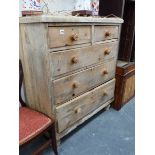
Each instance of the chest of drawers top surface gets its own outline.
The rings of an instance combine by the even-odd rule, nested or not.
[[[54,22],[59,23],[69,23],[67,22],[72,23],[105,23],[109,24],[107,23],[119,24],[123,23],[123,19],[119,18],[108,18],[104,17],[106,18],[92,17],[83,17],[67,16],[55,16],[47,15],[43,15],[41,16],[37,16],[21,17],[19,18],[19,22],[22,23],[41,23],[39,22],[47,23],[51,22],[56,23]]]

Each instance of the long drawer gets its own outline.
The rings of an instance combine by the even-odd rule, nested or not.
[[[100,41],[102,41],[112,39],[117,39],[119,34],[119,30],[118,26],[95,26],[94,31],[94,40],[95,42]]]
[[[96,45],[86,47],[69,50],[62,51],[50,53],[50,60],[52,71],[52,75],[53,77],[66,73],[91,65],[103,62],[108,59],[115,57],[116,57],[117,51],[118,42],[116,41],[114,42],[105,43],[99,44],[94,44]]]
[[[68,46],[79,44],[87,43],[91,42],[91,26],[66,26],[64,27],[60,26],[58,27],[49,27],[48,30],[48,44],[49,48],[59,47]]]
[[[105,103],[105,102],[114,97],[114,93],[115,79],[114,79],[110,81],[80,96],[56,108],[56,112],[58,124],[58,131],[59,133],[69,127],[77,121],[85,116],[97,108]]]
[[[67,76],[64,77],[53,81],[54,89],[55,104],[59,104],[67,100],[69,100],[86,91],[92,89],[92,88],[101,84],[111,79],[115,76],[115,71],[116,59],[113,58],[104,63],[77,73]]]

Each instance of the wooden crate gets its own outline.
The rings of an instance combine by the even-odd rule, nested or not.
[[[115,100],[112,104],[112,107],[117,110],[120,110],[122,106],[126,104],[130,99],[134,97],[135,93],[135,64],[133,62],[127,63],[129,62],[119,61],[118,60],[116,71],[116,78],[115,95]]]

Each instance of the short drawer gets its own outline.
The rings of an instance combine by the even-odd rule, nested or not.
[[[66,129],[76,122],[77,121],[85,116],[91,112],[105,103],[105,102],[114,97],[114,91],[115,81],[114,79],[96,88],[91,91],[84,94],[56,108],[56,112],[58,123],[58,131],[59,133]]]
[[[55,103],[58,104],[71,99],[82,93],[95,87],[115,77],[115,71],[116,59],[111,59],[109,60],[103,64],[98,65],[77,73],[61,78],[57,80],[53,81],[55,98]]]
[[[87,43],[91,42],[91,26],[68,26],[64,27],[49,27],[48,30],[48,47],[51,48],[61,47],[65,46],[69,46],[79,44]]]
[[[113,42],[100,44],[98,44],[91,46],[80,48],[69,50],[62,51],[58,52],[54,52],[50,53],[50,60],[52,71],[52,73],[53,77],[66,73],[85,67],[99,63],[111,58],[116,57],[117,53],[117,49],[118,43],[117,41]]]
[[[95,31],[94,34],[94,40],[95,42],[107,40],[112,39],[117,39],[119,34],[119,27],[117,26],[95,26],[94,31]]]

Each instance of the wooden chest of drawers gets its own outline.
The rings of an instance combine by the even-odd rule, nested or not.
[[[22,61],[24,73],[24,77],[26,101],[30,107],[43,113],[51,117],[55,117],[57,121],[57,126],[56,131],[58,140],[71,131],[80,124],[111,103],[114,99],[115,77],[115,72],[121,23],[124,21],[119,18],[104,18],[82,17],[73,17],[65,16],[67,17],[58,16],[60,17],[50,16],[38,16],[36,17],[24,17],[20,18],[20,58]]]

